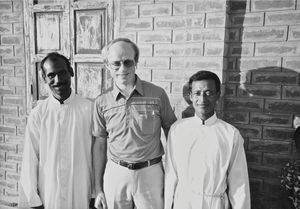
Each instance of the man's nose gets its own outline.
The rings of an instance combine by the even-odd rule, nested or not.
[[[60,74],[56,74],[54,78],[54,82],[57,83],[61,81],[62,80],[62,76]]]

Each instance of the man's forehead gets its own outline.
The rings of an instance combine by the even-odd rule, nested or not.
[[[67,64],[66,64],[65,60],[64,60],[61,58],[58,57],[54,59],[47,59],[44,64],[44,68],[46,69],[53,68],[67,68]]]
[[[135,52],[131,44],[123,41],[122,41],[115,43],[109,47],[108,53],[108,57],[121,56],[129,56],[133,55],[134,57]]]

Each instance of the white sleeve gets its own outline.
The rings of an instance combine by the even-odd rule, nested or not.
[[[251,209],[250,202],[250,195],[249,182],[247,164],[243,145],[244,141],[242,137],[238,131],[236,131],[234,141],[233,151],[232,154],[228,171],[228,176],[227,180],[228,188],[228,193],[229,199],[233,209]]]
[[[165,174],[165,193],[164,191],[165,197],[165,204],[164,209],[171,209],[173,208],[174,196],[178,180],[176,167],[173,156],[174,153],[172,152],[174,151],[173,144],[173,138],[174,132],[172,128],[171,129],[168,136],[168,137],[166,149],[166,155]]]
[[[24,146],[20,178],[19,185],[20,185],[19,194],[19,207],[23,207],[29,205],[30,207],[39,206],[43,204],[38,194],[38,181],[39,159],[39,141],[40,133],[39,135],[40,127],[39,121],[32,113],[29,117],[26,129]]]

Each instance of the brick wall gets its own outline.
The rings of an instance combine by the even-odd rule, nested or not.
[[[8,208],[16,206],[17,198],[17,183],[19,176],[22,149],[22,145],[26,121],[25,120],[25,78],[24,53],[23,20],[23,16],[22,12],[23,8],[23,1],[17,0],[13,1],[9,0],[0,0],[0,202],[1,208]]]
[[[279,178],[282,166],[295,156],[295,149],[291,139],[294,131],[293,122],[295,116],[300,114],[300,89],[299,85],[300,59],[300,1],[290,0],[259,0],[231,1],[228,8],[228,17],[227,26],[229,35],[227,57],[228,64],[224,72],[225,81],[224,110],[224,119],[232,123],[239,128],[244,137],[251,183],[251,191],[253,208],[266,208],[281,209],[287,207],[282,199],[283,195],[281,191]]]

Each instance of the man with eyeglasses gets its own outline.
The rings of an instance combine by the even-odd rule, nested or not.
[[[216,118],[215,107],[217,102],[220,97],[220,80],[216,74],[208,71],[199,71],[190,77],[189,82],[190,97],[195,111],[195,116],[178,121],[171,126],[167,142],[166,161],[165,188],[165,209],[250,209],[250,199],[249,184],[247,166],[243,144],[243,139],[239,132],[236,128],[220,119]]]
[[[104,49],[106,67],[110,72],[114,81],[113,89],[98,96],[95,101],[93,120],[93,134],[96,138],[93,150],[93,161],[95,173],[95,184],[96,194],[95,207],[103,209],[151,209],[163,209],[163,198],[164,172],[161,160],[164,150],[160,139],[161,135],[161,127],[167,137],[170,127],[176,120],[167,95],[163,89],[148,82],[141,80],[135,73],[139,57],[139,50],[135,43],[125,38],[119,38],[110,42]]]

